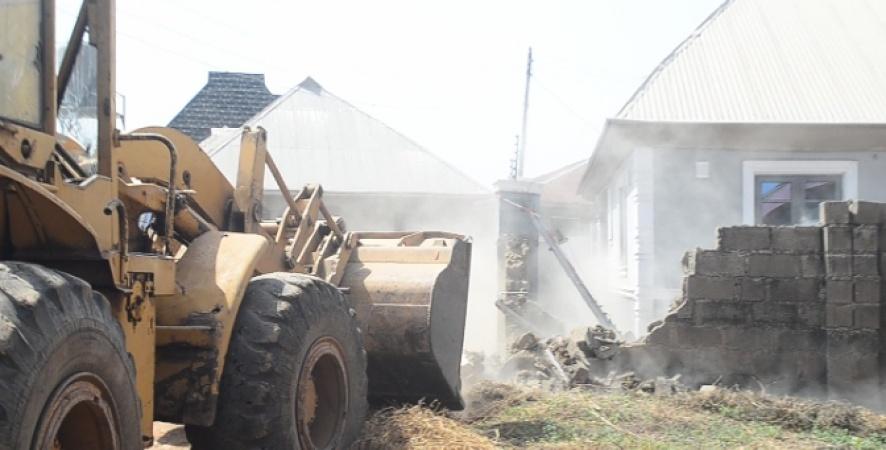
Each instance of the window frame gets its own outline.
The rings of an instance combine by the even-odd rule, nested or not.
[[[839,187],[842,200],[858,198],[858,161],[848,160],[755,160],[743,162],[743,211],[742,216],[744,225],[755,225],[757,216],[757,177],[765,175],[798,176],[840,176],[842,182]]]

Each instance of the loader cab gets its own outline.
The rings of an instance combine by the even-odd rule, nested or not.
[[[36,170],[43,170],[56,152],[56,143],[63,150],[62,155],[77,165],[79,174],[86,177],[95,174],[113,178],[111,154],[116,130],[116,119],[114,61],[113,5],[108,0],[86,0],[76,11],[50,0],[20,0],[0,3],[0,77],[5,85],[0,94],[0,122],[4,123],[8,134],[18,135],[1,147],[11,161]]]
[[[0,104],[0,192],[17,192],[0,199],[1,213],[15,222],[0,232],[8,244],[0,246],[2,258],[26,260],[70,271],[97,286],[122,286],[124,279],[121,253],[122,241],[121,213],[111,206],[118,195],[113,149],[117,144],[114,61],[114,9],[112,0],[86,0],[70,9],[69,2],[46,0],[14,0],[0,3]],[[76,222],[58,232],[48,232],[54,224]],[[84,258],[89,258],[90,264],[76,264]]]

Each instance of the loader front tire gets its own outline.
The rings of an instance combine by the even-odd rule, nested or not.
[[[217,413],[213,427],[186,426],[186,432],[194,450],[223,449],[331,449],[346,448],[359,437],[367,409],[366,357],[361,334],[353,312],[337,288],[319,279],[301,274],[275,273],[254,278],[248,286],[238,313],[222,377]]]
[[[125,346],[122,330],[112,315],[108,301],[85,282],[75,277],[34,264],[0,261],[0,449],[126,450],[142,448],[139,405],[135,387],[135,369]]]

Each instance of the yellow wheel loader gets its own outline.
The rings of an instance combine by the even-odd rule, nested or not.
[[[53,0],[0,0],[0,449],[132,449],[150,445],[154,419],[184,424],[194,449],[247,449],[344,448],[357,439],[369,402],[435,400],[454,408],[461,407],[459,376],[470,262],[470,243],[462,236],[440,232],[352,232],[325,207],[319,185],[290,191],[268,151],[263,129],[243,130],[237,182],[232,186],[195,142],[173,129],[148,128],[125,134],[118,132],[115,105],[115,16],[113,0],[84,0],[57,68],[55,50],[56,16]],[[288,206],[277,220],[263,220],[261,202],[266,171],[274,178]],[[66,132],[86,128],[93,134]]]

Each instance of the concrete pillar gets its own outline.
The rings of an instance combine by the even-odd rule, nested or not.
[[[539,210],[542,185],[530,181],[514,180],[502,180],[495,183],[496,192],[499,204],[499,230],[497,243],[498,277],[499,300],[519,311],[527,300],[536,300],[538,291],[538,250],[539,236],[529,216],[522,210],[508,203],[512,202],[535,211]],[[499,336],[506,343],[512,341],[516,334],[527,331],[512,319],[500,314],[499,329]]]

